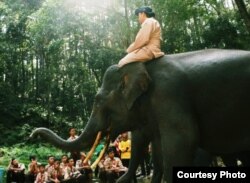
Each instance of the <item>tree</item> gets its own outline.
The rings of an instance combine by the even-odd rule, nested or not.
[[[239,10],[239,12],[244,21],[250,35],[250,15],[248,11],[247,10],[246,4],[245,4],[244,0],[235,0],[235,2]]]
[[[85,0],[48,0],[44,1],[30,0],[26,1],[20,0],[2,0],[0,4],[0,119],[1,137],[10,136],[6,144],[11,144],[20,141],[27,137],[32,128],[40,126],[48,127],[66,136],[70,125],[82,129],[90,116],[96,91],[102,82],[102,78],[107,67],[118,62],[125,54],[126,47],[133,41],[140,26],[134,13],[135,9],[143,5],[152,6],[162,27],[162,50],[168,54],[207,48],[225,48],[250,49],[250,40],[245,21],[240,16],[241,11],[227,5],[227,0],[206,0],[202,1],[188,0],[108,0],[95,4],[98,0],[89,1]],[[245,3],[246,10],[250,4]]]

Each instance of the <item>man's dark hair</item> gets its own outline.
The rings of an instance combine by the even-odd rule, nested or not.
[[[111,147],[110,147],[107,152],[108,154],[112,152],[114,153],[114,149]]]
[[[52,157],[55,159],[55,156],[54,155],[50,155],[49,154],[48,159]]]
[[[16,161],[16,158],[14,157],[11,158],[11,162],[12,164],[15,159]]]
[[[45,168],[45,164],[41,164],[37,166],[40,167],[38,168],[43,167]]]
[[[153,12],[152,8],[151,8],[147,6],[143,6],[141,7],[136,9],[135,11],[135,15],[138,16],[138,14],[144,12],[148,18],[153,17],[155,17],[155,13]]]
[[[29,158],[30,161],[35,160],[36,160],[36,156],[35,155],[31,155]]]
[[[70,128],[69,129],[69,133],[72,129],[76,130],[76,128],[72,127]]]
[[[56,163],[60,165],[60,160],[58,159],[56,159],[55,162]]]
[[[65,156],[68,158],[69,158],[67,154],[63,154],[61,157],[61,158]]]

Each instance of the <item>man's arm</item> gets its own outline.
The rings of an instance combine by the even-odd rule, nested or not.
[[[37,175],[34,183],[38,183],[40,179],[41,175],[41,173],[38,173]]]
[[[118,171],[127,171],[127,167],[124,167],[120,159],[121,158],[117,158],[117,165]]]
[[[20,172],[24,170],[25,170],[25,165],[22,163],[20,163],[18,167],[19,168],[11,168],[15,171],[16,171]]]
[[[82,165],[79,164],[81,164],[81,160],[77,160],[76,163],[75,169],[76,168],[78,170],[80,170],[84,168],[80,166]]]
[[[20,165],[20,171],[25,170],[25,166],[22,162]]]
[[[128,140],[127,143],[128,143],[128,147],[127,151],[130,152],[131,152],[131,140]]]
[[[64,170],[64,179],[69,179],[70,177],[70,171],[68,167],[67,166]]]
[[[133,52],[134,51],[138,49],[143,47],[144,46],[149,42],[151,33],[153,29],[153,22],[149,21],[145,22],[138,33],[134,42],[128,47],[126,51],[127,51],[127,53]]]
[[[104,167],[105,171],[111,171],[112,170],[112,166],[110,166],[109,158],[108,160],[107,158],[104,162]]]

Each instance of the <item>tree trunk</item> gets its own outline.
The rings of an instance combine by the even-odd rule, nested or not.
[[[244,0],[235,0],[235,2],[239,10],[239,12],[244,21],[248,31],[250,34],[250,15],[247,11],[246,4],[245,6]]]
[[[35,86],[36,84],[35,91],[35,97],[36,101],[38,101],[39,95],[40,86],[39,85],[39,78],[40,80],[39,76],[40,78],[39,71],[39,65],[40,67],[39,63],[39,59],[36,55],[36,69],[35,67],[36,70],[35,77],[36,75],[35,80]]]
[[[21,48],[21,73],[22,75],[20,80],[21,86],[21,97],[23,103],[25,99],[26,81],[26,77],[25,64],[25,58],[24,54],[25,54],[23,50]]]
[[[125,17],[127,26],[127,36],[126,43],[126,47],[128,47],[130,43],[130,26],[128,14],[128,7],[127,0],[124,0],[125,13]]]

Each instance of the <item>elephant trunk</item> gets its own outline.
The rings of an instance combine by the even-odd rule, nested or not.
[[[98,130],[94,127],[93,126],[95,125],[90,125],[93,123],[88,123],[87,125],[81,134],[77,139],[70,141],[65,140],[60,137],[52,131],[46,128],[38,128],[34,130],[30,136],[30,138],[33,138],[37,136],[40,136],[48,142],[57,147],[63,150],[70,151],[70,152],[74,151],[78,151],[83,150],[89,148],[93,144],[98,133]],[[96,141],[99,141],[101,139],[96,139]],[[99,133],[98,137],[101,138]]]

